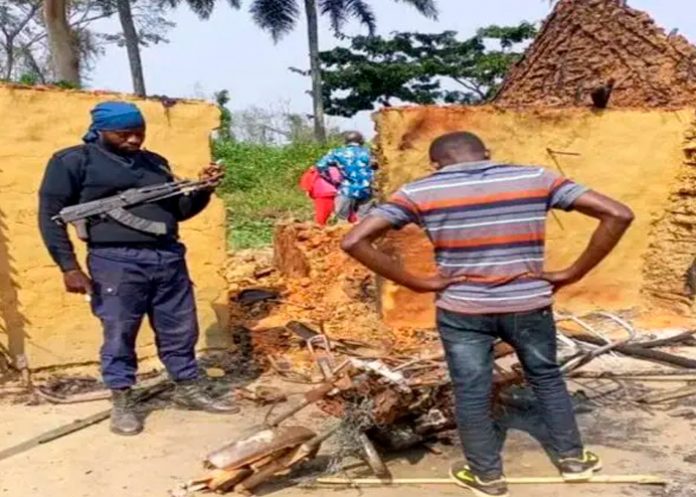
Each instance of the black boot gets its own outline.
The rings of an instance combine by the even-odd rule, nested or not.
[[[230,402],[223,399],[215,399],[206,391],[202,383],[198,380],[177,381],[173,397],[173,400],[182,407],[194,410],[201,410],[212,413],[226,413],[233,414],[239,412],[239,408]]]
[[[143,424],[136,414],[132,397],[132,392],[130,388],[125,389],[112,390],[112,402],[113,404],[111,416],[111,424],[110,428],[113,433],[126,436],[136,435],[141,432],[143,428]]]

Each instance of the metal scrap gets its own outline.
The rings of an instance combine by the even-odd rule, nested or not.
[[[388,471],[371,440],[378,440],[382,446],[393,449],[403,449],[425,442],[443,431],[455,426],[453,389],[443,351],[439,346],[412,349],[373,354],[371,344],[355,343],[345,340],[332,340],[326,335],[301,322],[291,321],[285,327],[305,342],[316,365],[327,379],[336,377],[335,363],[338,358],[345,358],[351,372],[340,389],[330,381],[309,393],[304,402],[292,409],[291,414],[316,401],[324,412],[338,418],[340,426],[351,425],[349,433],[353,450],[360,451],[379,479],[389,479]],[[557,315],[557,321],[573,321],[587,333],[566,336],[559,333],[559,341],[570,346],[573,354],[564,364],[563,371],[581,377],[575,370],[593,360],[615,351],[624,354],[635,349],[652,353],[665,354],[634,343],[637,336],[634,326],[619,316],[608,313],[595,313],[587,316]],[[292,444],[247,464],[254,473],[234,486],[236,491],[248,492],[273,475],[292,466],[299,459],[312,457],[313,439],[307,433],[305,442]],[[494,405],[511,404],[528,404],[529,388],[511,392],[508,387],[525,384],[519,363],[511,366],[507,361],[495,362],[494,381]],[[599,378],[604,384],[591,399],[582,392],[576,394],[575,403],[597,405],[602,401],[614,403],[619,397],[638,406],[634,399],[644,398],[646,392],[640,385],[619,383],[615,378],[609,381],[617,389],[606,391],[607,379]],[[599,325],[610,323],[626,331],[626,337],[619,340],[609,340]],[[288,361],[281,365],[276,359],[274,369],[284,375],[289,375],[294,366]],[[496,359],[512,353],[512,348],[502,343],[496,345]],[[267,425],[276,427],[286,416],[282,414]],[[683,389],[682,396],[696,394],[696,390]],[[677,341],[689,338],[685,333],[675,337]],[[690,361],[684,358],[676,358],[683,366]],[[339,442],[339,447],[351,445]]]
[[[613,314],[605,312],[598,312],[597,315],[605,317],[613,321],[621,326],[626,331],[628,336],[624,340],[614,341],[605,340],[606,343],[586,353],[580,353],[561,366],[561,371],[566,374],[579,368],[589,363],[594,359],[623,345],[630,343],[635,340],[637,334],[634,328],[624,320]],[[592,330],[594,334],[598,334],[594,329],[578,318],[571,316],[570,318],[577,323],[583,323],[583,327]]]
[[[260,288],[251,288],[243,290],[236,295],[235,300],[242,305],[248,306],[260,302],[264,302],[277,299],[280,297],[279,292],[270,289]]]

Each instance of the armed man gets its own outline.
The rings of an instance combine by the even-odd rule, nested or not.
[[[176,385],[174,399],[183,407],[211,412],[238,412],[237,408],[226,401],[210,397],[199,379],[195,348],[199,333],[193,289],[185,259],[185,248],[178,238],[178,223],[194,217],[206,208],[213,192],[222,177],[222,169],[216,165],[204,167],[200,174],[204,187],[187,193],[120,209],[121,216],[95,216],[88,218],[80,231],[88,246],[87,275],[78,262],[65,225],[54,221],[65,208],[106,198],[134,188],[149,187],[173,182],[174,177],[165,158],[142,149],[146,132],[145,119],[136,105],[127,102],[104,102],[92,109],[92,124],[81,145],[58,151],[49,161],[39,193],[39,225],[44,242],[50,254],[63,273],[64,286],[69,293],[89,294],[93,313],[101,320],[104,336],[100,356],[103,381],[112,392],[111,432],[122,435],[136,435],[144,426],[135,411],[131,388],[136,382],[137,360],[135,346],[137,334],[145,315],[154,330],[159,357]]]
[[[502,439],[490,411],[495,340],[502,339],[514,348],[538,402],[549,433],[553,459],[566,481],[588,481],[601,467],[600,457],[585,449],[577,426],[572,403],[557,362],[555,325],[552,306],[554,292],[579,281],[612,251],[634,219],[629,207],[543,168],[491,162],[489,151],[477,136],[466,131],[442,135],[430,145],[430,158],[437,172],[404,186],[349,233],[341,244],[344,250],[375,273],[417,292],[436,292],[437,324],[454,388],[457,422],[467,464],[455,463],[450,473],[457,483],[479,496],[507,497],[508,493],[500,452]],[[545,223],[549,209],[570,210],[600,221],[586,248],[572,265],[561,271],[544,272]],[[410,224],[421,226],[434,246],[439,275],[418,276],[372,244],[382,235]]]

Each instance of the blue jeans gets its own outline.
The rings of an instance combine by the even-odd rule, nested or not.
[[[438,309],[437,321],[454,388],[457,423],[464,452],[472,471],[480,477],[497,478],[503,474],[501,454],[503,437],[492,417],[491,406],[494,354],[494,341],[499,338],[511,345],[515,350],[522,366],[528,383],[532,387],[549,432],[551,448],[557,457],[581,457],[583,449],[571,399],[557,363],[556,350],[556,329],[551,308],[519,313],[482,315],[466,315]]]
[[[102,375],[105,384],[112,389],[128,388],[135,383],[137,367],[136,340],[143,319],[146,315],[154,331],[158,354],[172,379],[176,381],[196,379],[198,371],[195,355],[195,347],[199,334],[193,290],[185,260],[185,248],[181,244],[173,243],[168,245],[152,247],[134,246],[95,246],[89,248],[88,267],[93,282],[92,311],[102,322],[104,339],[100,354]]]

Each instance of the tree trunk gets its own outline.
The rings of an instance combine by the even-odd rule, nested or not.
[[[52,62],[57,81],[70,83],[76,86],[80,86],[79,55],[67,17],[67,0],[44,0],[44,18],[46,25]]]
[[[13,73],[15,60],[14,45],[13,47],[14,40],[9,40],[5,52],[6,64],[6,68],[4,78],[7,81],[11,81]]]
[[[326,141],[325,117],[324,112],[322,84],[322,80],[320,68],[319,51],[318,28],[318,18],[316,0],[305,0],[305,8],[308,26],[308,34],[310,61],[310,70],[312,82],[312,90],[314,121],[314,128],[316,140],[322,143]]]
[[[27,62],[30,67],[37,77],[40,84],[45,85],[47,82],[46,77],[44,71],[40,66],[36,60],[30,48],[25,45],[22,49],[22,56]]]
[[[139,44],[139,39],[132,15],[130,0],[118,0],[117,3],[120,21],[125,39],[133,85],[134,93],[142,97],[146,96],[145,84]]]

